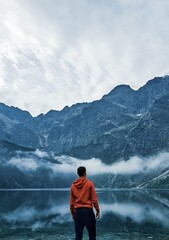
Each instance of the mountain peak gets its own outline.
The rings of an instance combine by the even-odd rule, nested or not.
[[[122,84],[115,87],[115,88],[111,90],[108,94],[104,95],[103,98],[105,96],[117,94],[123,92],[132,92],[136,90],[134,90],[129,86],[131,85]]]
[[[125,84],[121,84],[117,86],[111,91],[116,91],[120,89],[120,90],[124,89],[125,90],[133,90],[130,86],[130,85]]]
[[[162,77],[156,77],[148,81],[147,82],[142,88],[141,86],[139,90],[143,88],[149,87],[156,86],[159,84],[163,85],[168,84],[169,84],[169,75],[166,75]]]
[[[25,121],[27,119],[28,121],[32,119],[33,118],[31,114],[27,111],[25,110],[21,110],[20,108],[12,106],[9,106],[3,103],[0,103],[0,112],[12,120]]]

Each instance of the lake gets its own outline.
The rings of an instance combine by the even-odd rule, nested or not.
[[[69,189],[50,189],[42,190],[0,190],[0,239],[11,240],[15,239],[20,240],[74,240],[74,227],[69,210]],[[97,189],[97,193],[99,200],[101,211],[101,219],[97,221],[97,240],[123,240],[131,239],[140,240],[147,239],[164,240],[169,240],[169,190],[118,190]],[[88,240],[86,229],[84,232],[84,240]]]

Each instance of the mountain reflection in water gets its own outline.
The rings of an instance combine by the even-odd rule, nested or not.
[[[69,190],[42,190],[34,191],[30,190],[18,191],[0,191],[0,198],[1,202],[0,207],[0,239],[28,239],[70,239],[74,239],[74,228],[70,213],[69,212]],[[154,239],[168,239],[169,233],[169,192],[160,190],[156,191],[140,190],[131,191],[109,190],[100,190],[97,191],[101,210],[101,219],[97,223],[98,239],[145,239],[149,238]],[[85,232],[84,239],[88,239]]]

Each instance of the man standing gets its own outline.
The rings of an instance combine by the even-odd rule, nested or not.
[[[75,240],[82,240],[83,236],[83,231],[84,227],[86,227],[88,231],[89,236],[89,240],[96,240],[96,220],[100,218],[100,213],[98,201],[93,182],[88,180],[86,177],[86,168],[82,166],[77,169],[77,173],[80,177],[74,181],[71,187],[70,194],[70,209],[72,216],[74,220],[76,237]],[[93,205],[96,210],[96,219],[95,216],[93,210]]]

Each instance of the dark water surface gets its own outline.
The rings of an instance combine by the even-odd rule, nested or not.
[[[69,210],[69,190],[26,190],[22,191],[12,190],[0,191],[0,239],[13,240],[13,239],[22,240],[74,240],[74,227]],[[133,239],[141,240],[146,239],[165,240],[169,240],[169,190],[97,190],[101,211],[101,219],[97,223],[97,240],[122,240]],[[88,239],[86,230],[84,232],[84,240]]]

